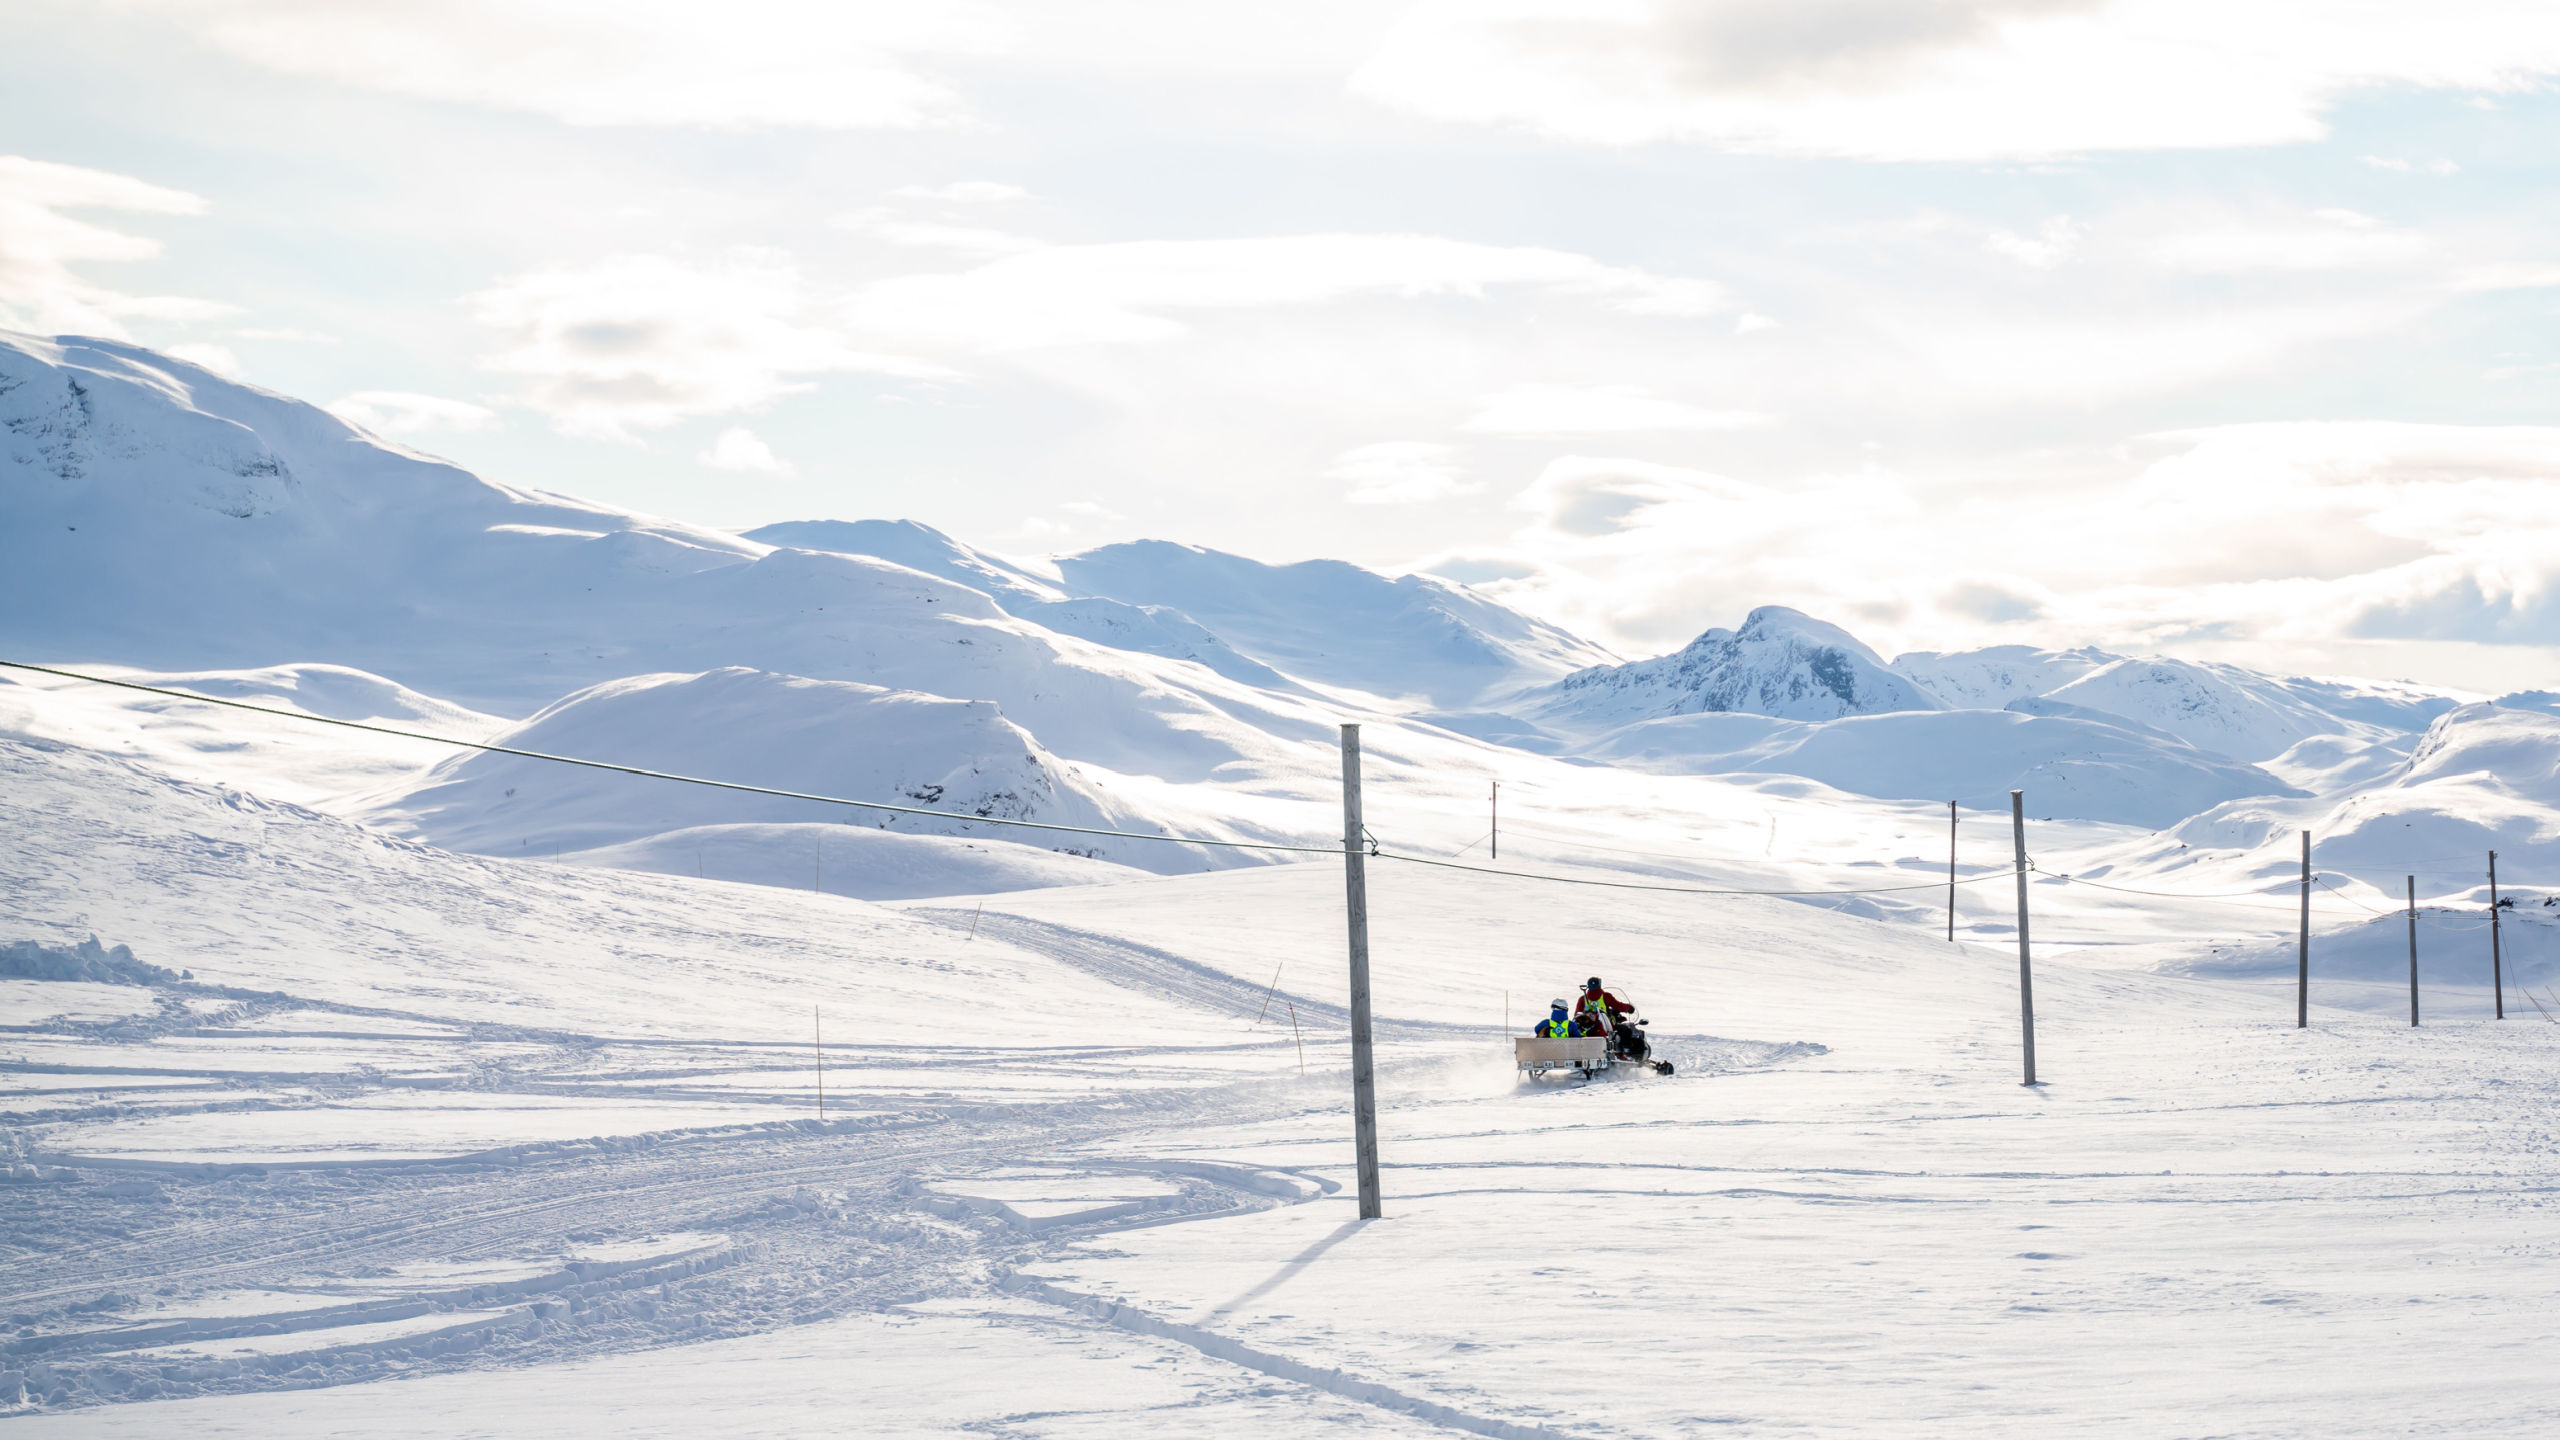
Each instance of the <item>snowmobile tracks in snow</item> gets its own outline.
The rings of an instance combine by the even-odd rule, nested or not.
[[[1547,1427],[1477,1415],[1349,1375],[1337,1368],[1320,1368],[1251,1346],[1210,1330],[1157,1317],[1104,1298],[1080,1294],[1010,1270],[998,1278],[1000,1288],[1077,1312],[1128,1332],[1183,1344],[1205,1355],[1282,1379],[1459,1431],[1504,1440],[1580,1440],[1576,1436]]]
[[[1348,1028],[1348,1010],[1341,1004],[1238,977],[1167,950],[1013,914],[962,909],[916,908],[905,913],[965,930],[974,923],[978,933],[1054,959],[1074,969],[1120,987],[1139,990],[1243,1022],[1270,1023],[1283,1001],[1294,1006],[1301,1026],[1331,1030]],[[1374,1022],[1379,1039],[1485,1039],[1486,1028],[1379,1016]]]

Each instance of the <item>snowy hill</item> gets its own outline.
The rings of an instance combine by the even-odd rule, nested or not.
[[[2036,715],[1990,709],[1854,715],[1816,724],[1736,714],[1678,716],[1642,722],[1611,732],[1579,753],[1613,763],[1677,774],[1773,773],[1807,777],[1844,791],[1888,799],[1958,801],[1970,808],[2003,808],[2009,789],[2025,788],[2034,815],[2164,828],[2211,807],[2244,797],[2300,794],[2266,771],[2143,729],[2092,714]]]
[[[991,704],[733,668],[699,674],[634,676],[581,690],[506,732],[494,743],[672,773],[990,817],[1100,828],[1164,829],[1081,779]],[[365,817],[383,828],[455,850],[498,855],[584,851],[717,824],[808,824],[962,835],[990,828],[672,783],[480,751],[445,760],[411,789],[378,798]],[[1203,857],[1188,848],[1002,829],[1001,838],[1057,849],[1110,848],[1132,861],[1198,870]]]
[[[2417,732],[2460,700],[2445,693],[2402,683],[2279,677],[2214,662],[2128,657],[2092,648],[2057,651],[2007,646],[1957,653],[1914,652],[1894,658],[1890,666],[1950,708],[2007,708],[2022,700],[2045,699],[2118,716],[2175,734],[2195,745],[2253,762],[2269,760],[2305,738],[2330,734],[2372,739],[2388,732]]]
[[[1005,613],[979,590],[871,557],[767,547],[741,537],[501,485],[379,440],[314,407],[234,383],[147,351],[107,342],[0,337],[0,411],[12,483],[0,495],[0,640],[20,656],[176,670],[251,668],[314,660],[355,667],[472,710],[523,716],[570,691],[635,673],[698,672],[730,665],[995,702],[1060,755],[1185,780],[1240,761],[1288,765],[1295,741],[1323,739],[1327,723],[1296,700],[1185,665],[1075,639]]]
[[[1559,627],[1521,615],[1452,582],[1416,573],[1393,578],[1341,561],[1316,560],[1277,566],[1214,550],[1161,541],[1136,541],[1056,558],[1059,575],[1074,593],[1178,610],[1245,654],[1298,678],[1448,708],[1466,708],[1481,698],[1515,691],[1615,657]]]
[[[2016,700],[2041,696],[2101,666],[2123,657],[2090,647],[2067,650],[2040,650],[2023,644],[1952,653],[1912,652],[1895,657],[1888,667],[1911,680],[1950,709],[2004,709]]]
[[[876,557],[985,592],[1008,614],[1112,648],[1194,662],[1240,683],[1274,689],[1296,689],[1287,677],[1246,656],[1176,609],[1158,605],[1137,605],[1100,596],[1069,596],[1054,576],[1043,577],[1031,567],[982,552],[918,522],[873,520],[851,522],[825,520],[776,523],[745,532],[746,538],[770,545]]]
[[[1680,651],[1656,659],[1588,668],[1524,697],[1520,710],[1541,723],[1590,732],[1657,717],[1705,713],[1739,712],[1810,721],[1894,711],[1939,709],[1941,704],[1912,681],[1887,669],[1877,654],[1843,630],[1781,605],[1755,608],[1738,630],[1709,629]]]
[[[2511,697],[2516,701],[2463,705],[2439,717],[2402,760],[2398,743],[2304,741],[2278,767],[2307,780],[2333,779],[2340,787],[2293,799],[2268,796],[2239,799],[2199,813],[2164,832],[2083,860],[2083,873],[2112,883],[2158,885],[2192,893],[2244,887],[2289,894],[2299,870],[2302,831],[2313,834],[2315,868],[2348,893],[2336,898],[2365,914],[2402,906],[2411,876],[2422,900],[2486,900],[2487,851],[2495,849],[2508,893],[2560,894],[2560,719],[2532,697]],[[2324,758],[2335,762],[2325,773],[2315,767]]]
[[[2422,726],[2431,716],[2423,703],[2404,703],[2384,693],[2356,694],[2342,687],[2278,680],[2234,667],[2182,660],[2122,658],[2104,664],[2044,693],[2046,699],[2127,716],[2175,733],[2197,745],[2245,760],[2270,760],[2306,737],[2337,734],[2365,737]],[[2432,707],[2434,714],[2451,707],[2449,698]]]

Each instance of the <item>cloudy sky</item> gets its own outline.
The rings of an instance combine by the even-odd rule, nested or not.
[[[12,0],[0,60],[0,326],[131,337],[304,398],[490,475],[727,527],[808,517],[910,516],[1016,554],[1156,535],[1282,560],[1323,554],[1468,579],[1636,655],[1775,601],[1841,621],[1885,649],[2093,643],[2494,689],[2560,684],[2560,91],[2560,13],[2545,3],[2157,0],[1557,0],[1005,3],[748,0]]]

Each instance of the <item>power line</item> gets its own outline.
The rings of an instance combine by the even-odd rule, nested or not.
[[[1374,849],[1369,853],[1375,857],[1433,867],[1553,883],[1682,894],[1798,898],[1869,895],[1923,890],[1934,891],[1945,889],[1950,882],[1939,880],[1918,884],[1852,889],[1806,890],[1771,890],[1711,888],[1610,881],[1463,864]],[[2016,875],[2016,870],[2004,870],[1965,878],[1957,883],[1969,884]]]
[[[2123,893],[2165,898],[2207,900],[2232,900],[2252,898],[2271,898],[2271,892],[2258,891],[2203,894],[2188,892],[2165,892],[2112,885],[2080,877],[2055,872],[2059,878],[2073,884]]]
[[[275,718],[329,725],[394,737],[723,790],[970,823],[1033,829],[1042,831],[1247,850],[1340,855],[1342,847],[1250,842],[1134,832],[950,812],[744,784],[467,740],[299,712],[277,710],[240,701],[2,659],[0,666],[259,714]]]

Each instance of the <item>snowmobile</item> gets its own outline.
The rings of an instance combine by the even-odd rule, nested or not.
[[[1621,1062],[1646,1066],[1665,1077],[1675,1072],[1671,1061],[1653,1059],[1643,1027],[1648,1023],[1641,1019],[1615,1026],[1611,1035],[1564,1038],[1515,1037],[1515,1063],[1523,1075],[1534,1080],[1561,1069],[1574,1072],[1585,1081]]]

